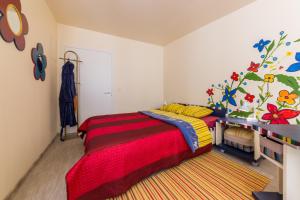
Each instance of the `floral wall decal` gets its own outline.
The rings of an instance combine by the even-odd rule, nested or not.
[[[300,124],[300,73],[300,52],[294,52],[292,48],[300,44],[300,38],[292,42],[287,39],[288,34],[281,31],[277,40],[261,39],[252,46],[260,54],[260,61],[251,61],[244,71],[240,73],[233,72],[230,79],[216,85],[214,84],[206,91],[209,97],[208,102],[209,106],[216,108],[220,108],[227,109],[229,116],[236,117],[245,117],[243,118],[254,117],[269,124]],[[246,105],[251,108],[247,110],[242,109]]]
[[[3,39],[7,42],[13,42],[14,40],[15,45],[18,50],[23,51],[25,48],[25,39],[24,34],[25,36],[28,32],[28,23],[26,17],[21,11],[21,5],[20,0],[1,0],[0,3],[0,33]]]
[[[44,81],[46,77],[46,71],[45,71],[47,64],[47,60],[45,54],[44,56],[44,52],[43,47],[41,43],[38,43],[36,48],[33,48],[32,51],[32,60],[34,64],[34,71],[33,69],[35,79],[37,80],[41,79],[40,80]]]

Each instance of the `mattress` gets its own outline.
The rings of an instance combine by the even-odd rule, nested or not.
[[[126,191],[133,185],[137,183],[141,180],[160,170],[172,167],[180,164],[183,160],[194,157],[206,152],[210,151],[212,147],[211,143],[203,147],[199,148],[193,153],[187,144],[180,130],[176,127],[160,120],[155,119],[141,113],[128,113],[123,114],[100,116],[94,117],[87,120],[80,126],[80,131],[86,132],[85,147],[85,154],[71,169],[66,176],[67,190],[68,200],[98,200],[116,196]]]

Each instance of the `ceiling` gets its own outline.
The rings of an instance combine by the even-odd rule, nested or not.
[[[141,41],[160,45],[164,45],[193,31],[244,6],[256,0],[46,0],[50,8],[53,12],[58,22],[64,24],[83,28]]]

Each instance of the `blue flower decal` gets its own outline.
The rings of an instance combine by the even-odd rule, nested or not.
[[[292,64],[286,71],[289,72],[295,72],[300,71],[300,52],[297,52],[295,58],[297,62],[297,63]]]
[[[268,40],[264,41],[262,38],[258,43],[254,44],[253,48],[256,48],[260,51],[258,52],[262,52],[266,45],[267,45],[272,41]]]
[[[238,89],[236,89],[229,91],[227,87],[225,90],[225,95],[223,97],[222,102],[226,101],[230,102],[228,103],[234,106],[237,106],[236,102],[233,96],[236,94],[237,90]]]
[[[42,79],[40,80],[44,81],[46,77],[45,67],[46,69],[47,64],[47,60],[45,54],[44,56],[44,52],[43,47],[41,43],[38,43],[36,48],[33,48],[32,51],[32,60],[34,64],[34,76],[36,80]]]

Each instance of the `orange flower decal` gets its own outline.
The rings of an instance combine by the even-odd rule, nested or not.
[[[0,33],[3,39],[7,42],[13,42],[14,40],[15,45],[18,50],[23,51],[25,48],[25,39],[24,34],[25,36],[28,32],[28,24],[27,20],[25,16],[21,11],[21,5],[20,0],[7,0],[3,1],[0,1],[0,12],[2,16],[0,18]],[[12,13],[16,15],[17,15],[19,22],[18,26],[14,27],[12,24],[12,20],[7,16]]]
[[[276,99],[280,102],[283,102],[288,104],[291,105],[295,104],[296,101],[294,100],[298,98],[298,95],[293,93],[290,93],[286,90],[281,90],[279,93],[279,97]]]

